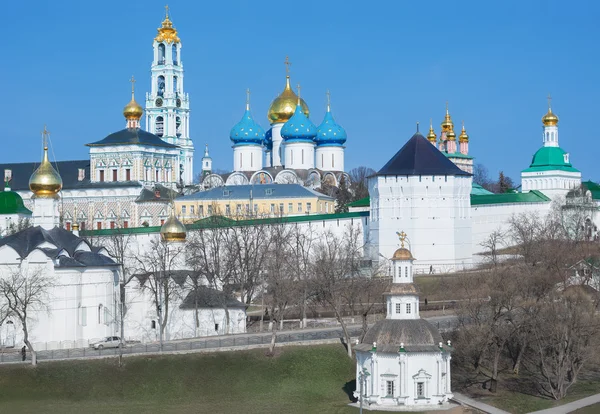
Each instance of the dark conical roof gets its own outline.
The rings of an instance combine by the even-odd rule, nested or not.
[[[440,175],[463,176],[469,176],[470,174],[460,169],[422,135],[418,132],[413,135],[399,151],[378,171],[377,175]]]

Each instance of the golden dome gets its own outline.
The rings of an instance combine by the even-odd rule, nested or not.
[[[549,106],[548,112],[542,117],[542,121],[545,127],[546,126],[555,126],[558,124],[559,120],[558,116],[552,112],[551,108]]]
[[[433,128],[432,121],[431,119],[430,121],[430,127],[429,132],[427,136],[427,138],[431,143],[435,144],[437,141],[437,137]]]
[[[29,187],[36,197],[45,198],[54,197],[62,188],[63,183],[61,178],[48,159],[48,149],[45,145],[43,159],[40,165],[31,176],[29,182]]]
[[[186,238],[186,228],[184,224],[176,218],[174,210],[174,206],[171,210],[170,216],[162,226],[160,231],[161,239],[165,242],[184,242]]]
[[[406,248],[402,247],[398,249],[394,252],[392,259],[393,260],[415,260],[412,255],[410,251]]]
[[[124,107],[123,114],[127,120],[140,120],[143,114],[143,108],[136,102],[132,92],[132,97],[130,102]]]
[[[155,37],[155,41],[159,42],[172,43],[179,43],[180,40],[177,34],[177,30],[174,28],[172,23],[169,18],[168,11],[168,6],[166,6],[166,15],[161,27],[157,29],[159,34]]]
[[[459,142],[469,142],[469,137],[465,129],[464,123],[463,121],[461,133],[459,136]]]
[[[453,122],[449,113],[448,107],[448,103],[446,103],[446,112],[444,120],[441,124],[442,130],[443,132],[447,132],[453,130],[454,126]]]
[[[456,138],[456,134],[453,129],[451,130],[449,130],[446,134],[446,139],[449,140],[455,140]]]
[[[287,122],[292,116],[298,103],[298,97],[291,87],[289,74],[286,78],[286,85],[284,91],[276,98],[272,102],[268,112],[268,118],[271,124]],[[305,101],[301,97],[300,102],[303,111],[306,116],[309,117],[309,109]]]

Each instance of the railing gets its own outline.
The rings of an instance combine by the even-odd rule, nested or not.
[[[213,349],[259,345],[268,345],[271,340],[271,332],[260,334],[243,334],[215,337],[196,338],[188,340],[168,341],[163,343],[163,352],[194,351],[206,349]],[[37,350],[37,357],[38,361],[58,359],[66,359],[109,356],[117,356],[122,351],[124,355],[131,354],[160,353],[160,343],[153,342],[145,344],[137,343],[128,343],[122,349],[114,348],[94,349],[90,347],[44,350]],[[286,332],[277,332],[277,344],[343,338],[343,332],[341,328],[314,330]],[[23,360],[19,348],[0,349],[0,363],[17,362]],[[351,336],[358,336],[362,328],[354,326],[349,329]],[[30,360],[30,352],[27,352],[27,360]]]

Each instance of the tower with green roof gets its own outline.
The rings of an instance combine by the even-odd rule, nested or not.
[[[563,196],[570,190],[577,188],[581,185],[581,172],[572,166],[569,158],[569,154],[559,146],[558,133],[558,116],[552,112],[549,97],[548,112],[542,117],[543,129],[543,147],[538,150],[534,155],[530,167],[522,171],[521,175],[522,191],[526,192],[534,190],[539,190],[551,198]]]
[[[22,197],[16,192],[11,190],[8,178],[5,183],[4,191],[0,192],[0,236],[4,236],[7,229],[14,225],[16,226],[21,220],[31,219],[32,212],[24,206]]]

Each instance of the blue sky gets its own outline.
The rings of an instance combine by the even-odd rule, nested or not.
[[[598,2],[564,1],[371,1],[232,1],[198,2],[170,0],[171,18],[181,37],[186,90],[190,95],[192,113],[190,127],[197,150],[195,169],[199,171],[204,142],[210,146],[215,168],[231,170],[232,155],[229,131],[243,114],[246,88],[252,89],[252,113],[261,126],[268,128],[266,114],[271,100],[283,89],[285,74],[283,62],[287,54],[292,62],[292,82],[302,84],[302,95],[310,107],[313,123],[320,123],[325,112],[325,90],[330,89],[334,116],[347,131],[346,170],[363,164],[378,170],[414,132],[417,120],[425,130],[431,117],[438,133],[447,100],[457,129],[463,119],[470,137],[470,152],[494,174],[502,170],[516,180],[541,144],[541,116],[547,111],[546,96],[551,92],[554,112],[560,116],[560,143],[585,179],[600,180],[594,154],[600,99]],[[151,0],[122,2],[112,1],[8,2],[3,8],[4,41],[2,75],[4,81],[0,111],[5,116],[1,162],[38,160],[40,154],[40,132],[47,123],[56,160],[85,159],[88,155],[87,144],[125,127],[122,109],[129,99],[131,75],[135,75],[138,103],[149,88],[153,38],[164,16],[164,2]]]

